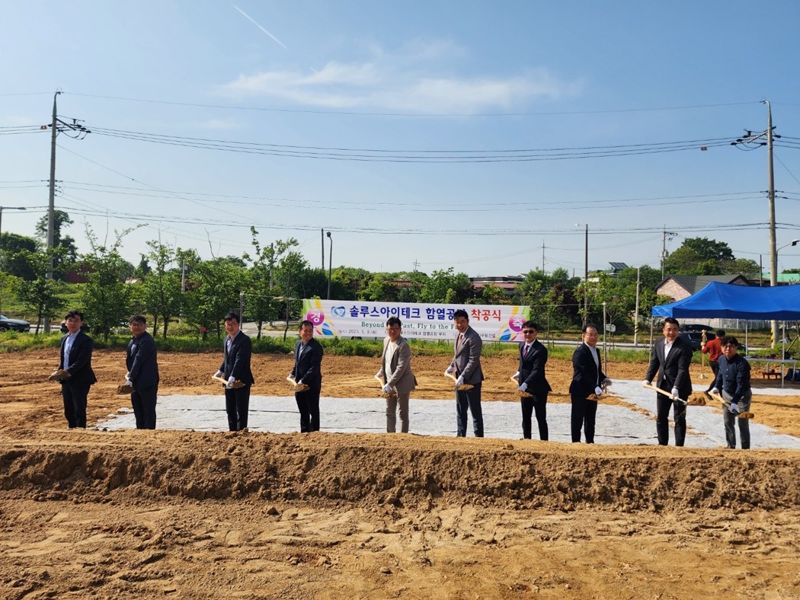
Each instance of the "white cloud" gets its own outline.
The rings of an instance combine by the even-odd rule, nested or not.
[[[369,60],[358,62],[331,61],[313,72],[294,70],[275,70],[240,76],[222,87],[222,93],[232,97],[255,97],[268,98],[310,107],[399,110],[424,113],[433,112],[473,113],[490,110],[511,110],[541,99],[555,99],[580,93],[580,83],[563,81],[542,67],[509,76],[453,76],[449,67],[447,76],[438,75],[446,68],[444,64],[465,56],[464,50],[450,41],[428,42],[413,40],[395,54],[372,51]]]

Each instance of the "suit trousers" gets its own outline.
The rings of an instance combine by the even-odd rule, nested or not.
[[[680,447],[684,445],[687,427],[686,422],[686,405],[680,402],[676,402],[661,394],[657,394],[657,417],[656,421],[658,440],[659,445],[668,445],[669,441],[669,416],[670,408],[674,406],[673,410],[675,439],[675,445]]]
[[[535,410],[540,440],[545,441],[549,439],[548,425],[546,419],[546,407],[548,392],[543,392],[530,397],[521,397],[523,439],[531,439],[532,435],[532,415]]]
[[[303,392],[296,393],[295,397],[300,415],[300,431],[304,433],[307,432],[319,431],[320,427],[320,412],[319,407],[320,389],[310,389]]]
[[[470,390],[462,391],[456,391],[457,413],[457,437],[465,437],[467,427],[468,411],[472,413],[474,433],[476,437],[484,437],[484,428],[481,405],[481,384],[479,383]]]
[[[249,409],[250,385],[244,385],[246,386],[236,389],[225,388],[226,411],[228,420],[229,431],[239,431],[248,427],[248,413]]]
[[[69,428],[86,428],[87,414],[87,399],[90,388],[90,384],[79,384],[62,382],[62,393],[64,408],[64,413],[68,423]]]
[[[727,407],[723,407],[723,416],[726,439],[728,448],[732,449],[736,448],[736,439],[735,422],[738,421],[741,443],[741,449],[750,449],[750,439],[749,420],[739,418],[730,412]],[[748,393],[739,405],[741,412],[748,412],[752,401],[752,393]],[[731,396],[723,391],[722,393],[723,397],[726,401],[730,401]]]
[[[586,396],[579,394],[571,394],[571,438],[573,443],[579,443],[581,440],[581,429],[583,428],[586,443],[594,444],[595,424],[598,401],[589,400]]]
[[[134,412],[137,429],[156,429],[156,411],[157,395],[158,385],[144,389],[133,389],[131,395],[131,401]]]
[[[713,377],[708,388],[707,387],[706,392],[710,392],[715,386],[717,377],[719,372],[719,361],[709,361],[710,367],[713,373]]]
[[[386,398],[387,433],[396,433],[396,423],[398,406],[401,424],[401,433],[409,433],[409,410],[410,392],[398,393],[397,396]]]

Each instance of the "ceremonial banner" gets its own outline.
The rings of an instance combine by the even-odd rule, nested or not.
[[[385,321],[393,315],[402,321],[403,336],[407,338],[452,340],[457,334],[453,320],[454,310],[461,309],[467,310],[470,326],[486,341],[514,342],[522,340],[522,323],[530,318],[530,306],[490,305],[461,305],[388,302],[344,301],[313,299],[303,299],[302,318],[311,321],[315,327],[315,334],[324,337],[385,337]]]

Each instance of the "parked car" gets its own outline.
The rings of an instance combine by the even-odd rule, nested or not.
[[[713,328],[707,325],[697,324],[690,324],[681,327],[680,336],[691,345],[692,350],[696,351],[700,350],[702,342],[702,332],[706,331],[706,340],[709,341],[716,338]]]
[[[19,319],[12,319],[0,314],[0,331],[7,331],[11,330],[15,331],[28,332],[30,329],[30,324],[28,321]]]

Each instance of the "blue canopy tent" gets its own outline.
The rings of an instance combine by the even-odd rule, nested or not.
[[[653,307],[651,313],[654,317],[695,318],[722,318],[760,320],[789,321],[800,320],[800,285],[793,285],[773,287],[754,287],[716,282],[711,282],[698,292],[691,296],[679,301]],[[781,369],[781,387],[783,387],[783,368],[785,361],[785,336],[782,336]],[[745,344],[747,344],[747,329],[745,329]],[[796,361],[791,361],[796,369]]]
[[[720,318],[787,321],[792,320],[800,320],[800,285],[795,285],[772,287],[757,287],[711,282],[694,295],[679,301],[653,307],[651,314],[656,317],[693,318]]]

